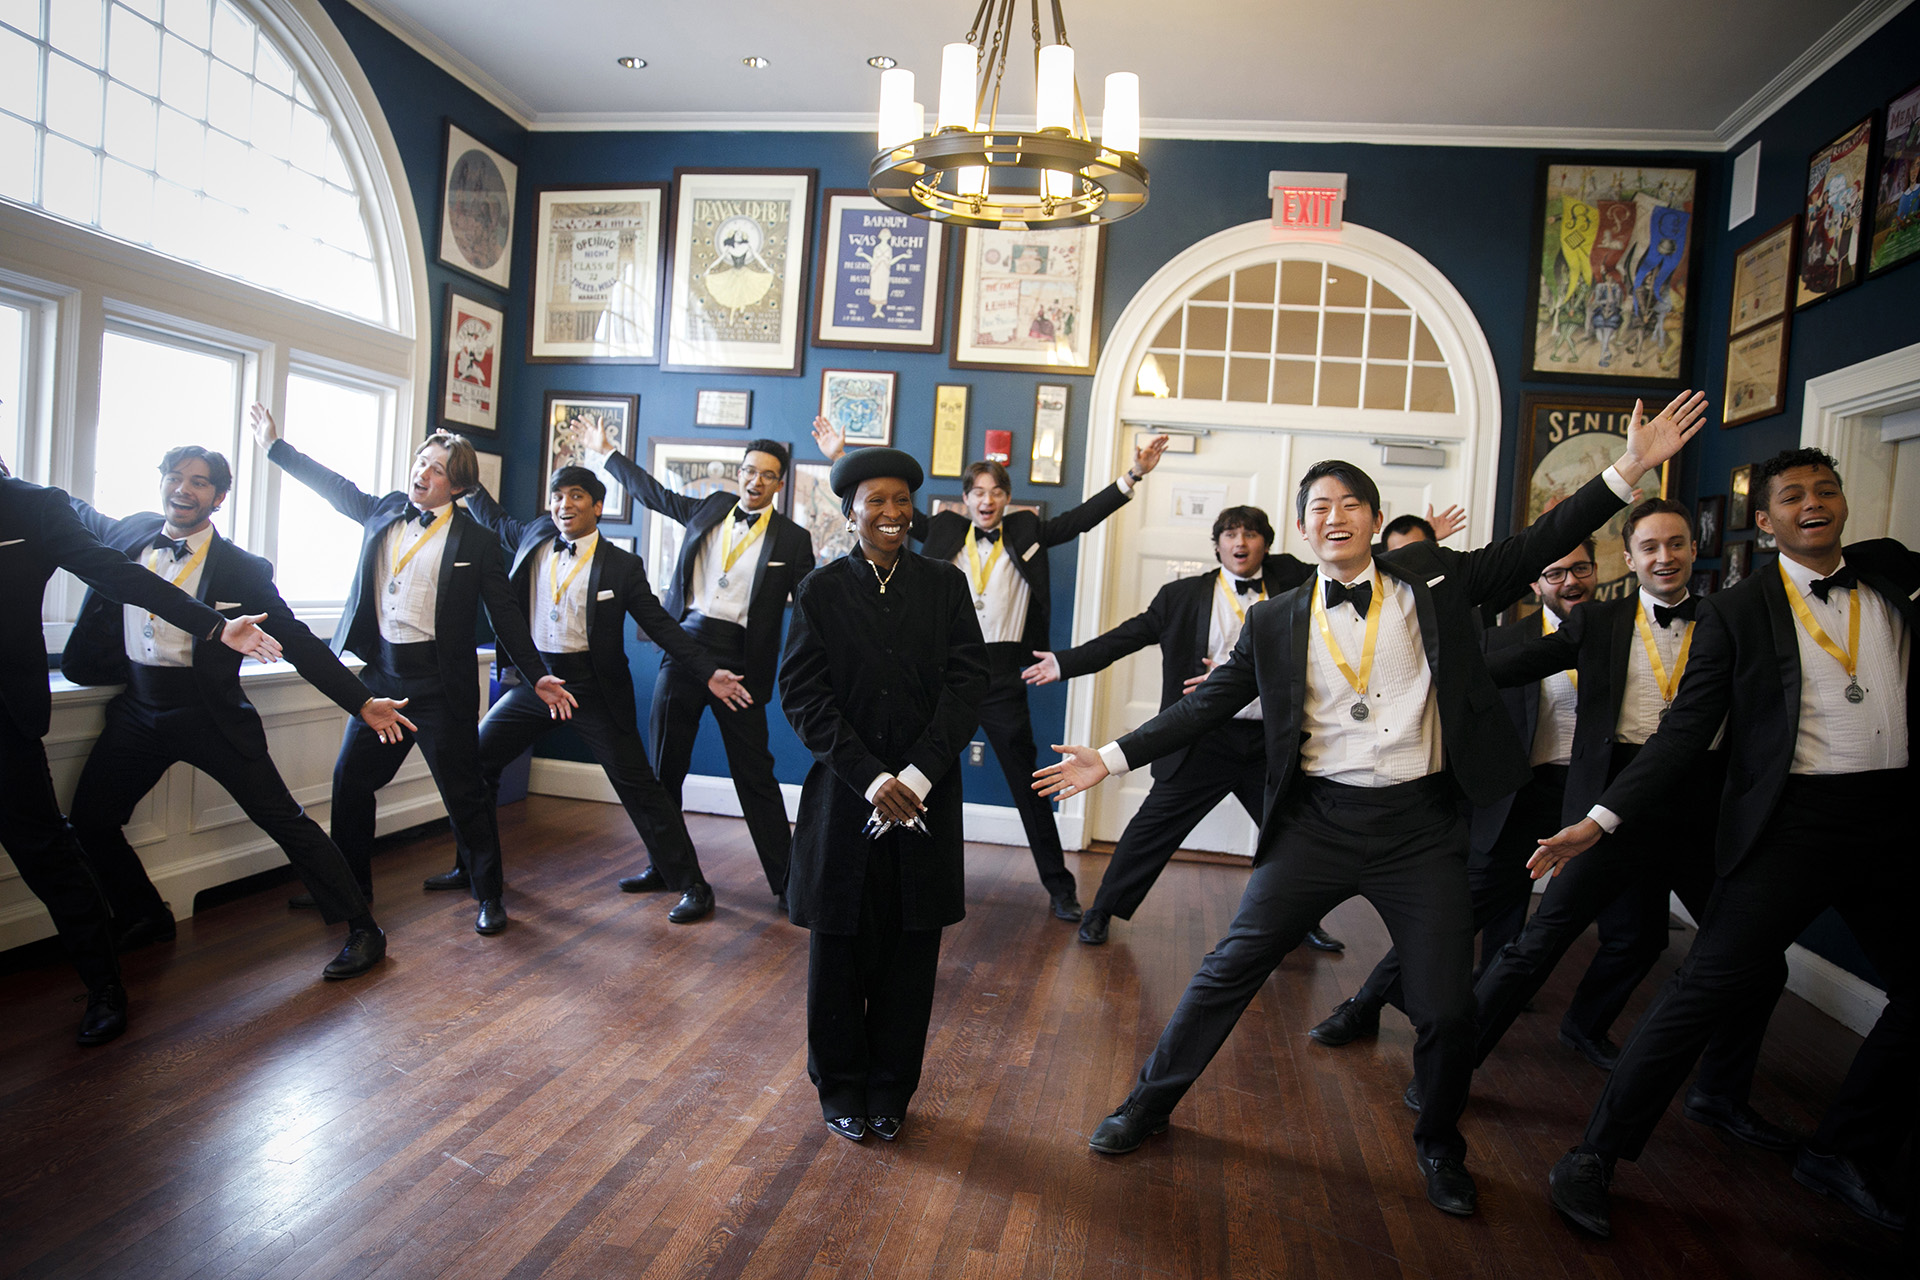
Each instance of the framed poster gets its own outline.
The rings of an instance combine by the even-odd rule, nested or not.
[[[1018,231],[968,229],[965,235],[950,367],[1061,374],[1092,372],[1097,356],[1104,240],[1098,225],[1069,229]]]
[[[930,475],[938,477],[958,477],[964,471],[967,408],[970,394],[970,386],[963,384],[938,384],[936,388]]]
[[[846,446],[889,445],[891,440],[897,372],[824,369],[822,374],[819,414],[829,420],[843,435]]]
[[[1873,276],[1920,255],[1920,84],[1892,100],[1883,111],[1880,156],[1875,168],[1875,204],[1867,273]]]
[[[813,345],[818,347],[937,352],[944,346],[944,305],[949,240],[944,226],[887,207],[861,189],[827,189],[814,285]]]
[[[516,196],[517,166],[448,120],[444,142],[439,261],[505,291],[510,283],[512,228]]]
[[[500,310],[459,294],[450,284],[447,290],[443,327],[444,337],[442,394],[439,418],[442,425],[463,431],[491,435],[497,431],[504,317]]]
[[[1779,413],[1784,409],[1787,373],[1787,317],[1783,315],[1768,323],[1728,339],[1725,388],[1722,415],[1722,428],[1735,426]]]
[[[793,466],[793,480],[790,486],[791,518],[810,534],[817,564],[823,564],[852,550],[857,541],[855,534],[848,530],[840,500],[833,492],[830,485],[831,464],[812,462],[795,462]]]
[[[929,499],[928,515],[946,512],[953,512],[971,520],[962,497],[940,497]],[[1002,512],[1024,511],[1032,513],[1041,520],[1046,519],[1046,503],[1038,501],[1009,501]]]
[[[1715,559],[1721,555],[1723,535],[1726,517],[1726,497],[1721,494],[1698,499],[1694,520],[1694,536],[1697,547],[1697,557],[1705,559]]]
[[[1733,587],[1748,576],[1751,570],[1754,545],[1751,541],[1742,541],[1729,544],[1725,548],[1722,582],[1723,589]]]
[[[532,237],[534,276],[529,302],[528,361],[536,363],[658,363],[658,321],[666,183],[582,186],[538,191]]]
[[[609,474],[594,465],[579,442],[580,428],[588,417],[596,418],[605,428],[616,450],[630,459],[635,457],[639,395],[630,395],[549,391],[545,394],[543,463],[539,476],[538,506],[544,508],[548,498],[547,485],[553,470],[569,464],[593,468],[607,486],[601,521],[611,524],[626,523],[632,516],[632,496]]]
[[[1856,284],[1861,278],[1864,199],[1869,172],[1873,120],[1870,116],[1812,154],[1808,165],[1801,230],[1796,308],[1804,308]]]
[[[736,428],[750,427],[752,391],[748,390],[724,390],[702,389],[696,391],[695,426]]]
[[[815,170],[676,169],[674,173],[672,255],[667,277],[667,340],[663,369],[708,372],[747,371],[790,376],[801,374],[805,272]]]
[[[676,438],[653,438],[650,443],[650,457],[646,468],[660,483],[675,492],[698,500],[719,491],[738,496],[742,491],[739,475],[743,454],[741,441]],[[684,530],[681,524],[657,513],[646,512],[643,541],[646,563],[655,567],[655,580],[659,581],[676,566]],[[791,495],[793,486],[786,486],[773,505],[777,508]],[[840,510],[836,498],[833,510]]]
[[[1527,526],[1554,505],[1572,495],[1616,460],[1623,448],[1636,396],[1555,396],[1527,392],[1522,396],[1520,418],[1521,436],[1514,507],[1516,530]],[[1613,515],[1594,535],[1597,570],[1593,599],[1616,599],[1634,589],[1634,578],[1626,567],[1623,527],[1630,504]],[[1636,490],[1636,501],[1670,493],[1671,462],[1646,475]]]
[[[476,451],[476,458],[478,463],[480,482],[485,491],[497,500],[501,492],[504,459],[501,455],[482,451]]]
[[[1693,224],[1700,174],[1695,167],[1652,167],[1631,160],[1608,163],[1584,158],[1541,161],[1532,227],[1531,283],[1527,296],[1527,350],[1521,378],[1586,382],[1628,381],[1643,387],[1677,389],[1687,386],[1696,309],[1698,256],[1694,251]]]
[[[1788,313],[1791,305],[1798,220],[1796,215],[1779,224],[1742,248],[1736,255],[1729,332],[1736,334]]]
[[[1067,423],[1069,388],[1068,384],[1040,384],[1036,390],[1033,442],[1030,469],[1030,483],[1056,485],[1062,483]]]
[[[1742,531],[1753,527],[1750,499],[1750,488],[1753,469],[1752,464],[1744,464],[1731,469],[1727,518],[1727,531]]]

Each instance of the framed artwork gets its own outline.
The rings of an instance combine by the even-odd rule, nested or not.
[[[1868,117],[1813,153],[1809,160],[1801,228],[1796,308],[1804,308],[1858,283],[1862,273],[1863,212],[1870,162],[1873,117]]]
[[[1879,160],[1875,167],[1874,216],[1867,271],[1873,276],[1920,255],[1920,85],[1916,85],[1887,104],[1882,117]]]
[[[1742,531],[1752,527],[1750,500],[1750,489],[1753,464],[1743,464],[1732,469],[1730,479],[1726,530],[1731,531]]]
[[[1736,255],[1729,332],[1735,335],[1790,312],[1794,277],[1794,257],[1798,219],[1796,215],[1781,223],[1743,247]]]
[[[840,500],[833,492],[830,485],[831,464],[812,462],[795,462],[793,466],[793,478],[790,486],[791,518],[810,533],[817,565],[847,554],[856,544],[857,538],[847,527]]]
[[[929,515],[945,512],[952,512],[970,519],[963,499],[959,497],[940,497],[929,499]],[[1046,517],[1046,503],[1038,501],[1025,502],[1021,501],[1010,501],[1005,505],[1004,512],[1022,511],[1030,512],[1043,521]]]
[[[1709,595],[1719,589],[1721,575],[1718,570],[1696,570],[1689,579],[1689,593],[1698,596]]]
[[[741,441],[679,438],[653,438],[650,443],[650,454],[647,469],[659,482],[678,494],[698,499],[720,491],[738,496],[742,491],[738,474],[742,459]],[[656,579],[676,565],[685,529],[677,522],[653,512],[646,512],[643,540],[645,563],[655,567]],[[791,493],[794,486],[788,485],[774,503],[776,510]],[[836,514],[839,509],[837,499],[834,504]]]
[[[1722,414],[1723,429],[1780,413],[1785,407],[1787,371],[1787,317],[1783,315],[1764,325],[1730,338],[1727,346],[1726,377]]]
[[[666,183],[593,185],[538,191],[532,237],[534,276],[529,302],[528,361],[536,363],[657,363],[659,359],[658,322]]]
[[[616,536],[606,537],[606,541],[610,544],[618,547],[630,553],[636,553],[636,539],[632,536],[627,536]]]
[[[817,347],[936,352],[944,346],[944,304],[949,240],[945,226],[893,210],[860,189],[826,190],[818,261],[814,283],[813,345]]]
[[[567,464],[591,467],[607,486],[602,521],[611,524],[625,523],[632,518],[632,497],[610,474],[594,466],[579,441],[581,421],[590,416],[599,418],[616,450],[631,460],[635,457],[639,395],[547,391],[544,402],[544,443],[537,501],[544,508],[547,498],[547,483],[552,471]]]
[[[724,390],[703,389],[696,391],[695,426],[745,428],[750,427],[752,391],[748,390]]]
[[[1636,398],[1651,400],[1653,396],[1555,396],[1538,393],[1524,393],[1519,417],[1521,434],[1514,505],[1516,530],[1526,527],[1547,510],[1574,493],[1614,462],[1621,452]],[[1626,567],[1623,531],[1627,508],[1622,508],[1593,534],[1598,569],[1593,599],[1617,599],[1633,589],[1634,578]],[[1673,478],[1670,461],[1657,473],[1642,478],[1635,500],[1671,494]]]
[[[1030,469],[1030,483],[1056,485],[1062,483],[1067,425],[1069,386],[1065,384],[1040,384],[1036,390],[1033,442]]]
[[[444,337],[442,391],[439,419],[444,426],[466,432],[493,435],[497,430],[502,359],[501,354],[505,318],[500,310],[460,294],[450,285],[447,290],[443,327]]]
[[[504,459],[501,455],[476,450],[476,456],[479,466],[480,483],[485,490],[497,500],[501,492]]]
[[[898,374],[893,372],[825,369],[822,373],[819,413],[841,431],[848,446],[890,445]]]
[[[505,291],[510,283],[512,228],[516,198],[517,166],[448,120],[444,142],[439,261]]]
[[[791,376],[801,374],[805,271],[816,170],[675,169],[674,173],[672,253],[667,279],[665,370],[708,372],[746,371]]]
[[[1749,576],[1752,568],[1753,544],[1750,540],[1728,544],[1725,548],[1722,578],[1722,588],[1731,588]]]
[[[1069,229],[1018,231],[967,229],[962,246],[962,263],[950,367],[1059,374],[1091,373],[1097,357],[1104,245],[1101,227],[1089,226]]]
[[[930,475],[938,477],[957,477],[964,471],[967,409],[970,395],[970,386],[962,384],[938,384],[936,388]]]
[[[1694,251],[1694,221],[1700,173],[1696,167],[1651,167],[1629,160],[1608,163],[1584,157],[1541,161],[1532,227],[1531,282],[1527,297],[1527,349],[1522,378],[1586,382],[1629,381],[1645,387],[1676,389],[1687,386],[1697,299],[1698,256]]]
[[[1694,536],[1697,547],[1697,557],[1705,559],[1715,559],[1721,555],[1723,533],[1725,528],[1727,499],[1724,494],[1699,498],[1694,515]]]

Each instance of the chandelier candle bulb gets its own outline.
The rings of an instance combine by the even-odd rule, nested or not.
[[[913,123],[913,138],[918,138],[926,135],[926,109],[923,103],[916,101],[912,103]]]
[[[1056,170],[1043,170],[1042,189],[1045,197],[1055,200],[1068,200],[1075,194],[1075,174]]]
[[[1101,141],[1107,150],[1128,154],[1138,154],[1140,141],[1139,82],[1137,74],[1129,72],[1114,72],[1105,77],[1105,99],[1102,122],[1103,134]]]
[[[880,151],[890,151],[920,136],[916,126],[914,95],[915,85],[913,71],[895,68],[884,71],[881,77],[878,141]]]
[[[974,128],[976,115],[977,50],[966,42],[943,45],[942,68],[937,125],[940,130],[953,129],[970,131]]]
[[[1040,48],[1037,58],[1036,116],[1038,129],[1043,132],[1049,131],[1072,132],[1074,97],[1074,51],[1070,45],[1054,44]]]
[[[957,170],[957,189],[960,197],[984,200],[988,193],[988,170],[984,167],[964,167]]]

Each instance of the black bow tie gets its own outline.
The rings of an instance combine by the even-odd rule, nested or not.
[[[1249,594],[1257,594],[1262,588],[1262,581],[1258,579],[1235,579],[1233,584],[1237,593],[1242,595]]]
[[[1653,610],[1656,624],[1664,630],[1676,618],[1686,621],[1692,621],[1696,618],[1698,598],[1690,596],[1674,606],[1655,605]]]
[[[555,554],[564,553],[570,555],[577,555],[578,544],[567,540],[562,536],[556,536],[554,542]]]
[[[189,552],[188,542],[184,539],[177,540],[168,538],[163,534],[154,536],[150,545],[155,549],[171,551],[173,558],[177,561],[185,558]]]
[[[736,506],[732,513],[733,520],[737,523],[751,524],[759,520],[759,513],[750,511]]]
[[[996,543],[1000,540],[1002,531],[998,529],[988,530],[980,529],[976,527],[973,532],[975,540],[991,543]]]
[[[1824,602],[1828,600],[1831,591],[1836,588],[1843,589],[1853,589],[1857,583],[1857,574],[1851,566],[1844,566],[1830,577],[1814,580],[1809,586],[1814,595]]]
[[[405,522],[416,522],[424,528],[431,526],[436,516],[432,511],[421,509],[409,503],[406,509]]]
[[[1357,613],[1363,616],[1368,612],[1372,599],[1372,585],[1370,581],[1349,585],[1329,580],[1326,584],[1325,603],[1327,609],[1331,610],[1343,603],[1351,603]]]

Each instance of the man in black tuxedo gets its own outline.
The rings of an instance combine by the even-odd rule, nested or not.
[[[742,673],[751,701],[742,707],[717,696],[708,685],[712,670],[705,661],[688,663],[667,650],[657,676],[650,712],[650,741],[660,780],[678,810],[702,716],[711,708],[721,736],[735,790],[771,892],[784,901],[791,837],[784,796],[775,777],[766,719],[781,648],[783,619],[793,591],[815,565],[811,536],[773,506],[788,477],[790,458],[786,445],[765,438],[747,441],[738,471],[739,495],[720,490],[699,499],[674,492],[617,450],[597,419],[582,423],[582,447],[644,506],[685,527],[680,550],[663,602],[669,617],[698,639],[704,653],[724,669]],[[622,891],[639,892],[673,887],[657,867],[620,881]]]
[[[1478,611],[1486,602],[1511,600],[1550,563],[1573,549],[1627,499],[1634,483],[1697,432],[1706,397],[1682,395],[1650,423],[1636,411],[1621,459],[1522,532],[1482,550],[1459,553],[1422,541],[1376,560],[1371,549],[1382,523],[1377,486],[1353,464],[1329,460],[1307,469],[1296,496],[1297,527],[1321,566],[1312,581],[1252,609],[1232,656],[1191,695],[1101,751],[1070,745],[1061,762],[1038,772],[1036,787],[1052,795],[1071,794],[1219,731],[1253,697],[1261,698],[1270,776],[1254,867],[1233,926],[1201,965],[1128,1098],[1090,1136],[1095,1151],[1124,1155],[1167,1126],[1167,1115],[1198,1077],[1273,969],[1323,912],[1357,892],[1379,910],[1403,959],[1402,986],[1416,1031],[1415,1066],[1422,1106],[1414,1135],[1430,1203],[1452,1215],[1472,1214],[1477,1200],[1457,1122],[1468,1096],[1472,1047],[1472,914],[1466,876],[1467,836],[1461,797],[1485,805],[1527,782],[1526,760],[1480,655]]]
[[[264,726],[241,686],[238,654],[172,626],[144,609],[117,604],[90,590],[63,656],[63,673],[77,684],[127,686],[104,710],[104,725],[75,788],[72,823],[116,919],[116,943],[123,950],[175,936],[175,922],[122,830],[136,806],[175,762],[185,761],[214,779],[282,849],[317,902],[327,923],[347,922],[347,943],[322,975],[334,980],[364,974],[385,955],[385,939],[339,850],[289,793],[269,753]],[[271,564],[219,536],[211,521],[232,488],[232,470],[223,455],[190,444],[169,450],[161,460],[160,511],[113,519],[76,500],[75,510],[94,537],[222,613],[256,613],[302,676],[386,741],[395,742],[412,726],[392,699],[377,698],[294,616],[275,589]]]
[[[1022,676],[1035,685],[1091,674],[1148,645],[1161,646],[1163,679],[1160,709],[1164,710],[1204,681],[1212,667],[1226,660],[1241,632],[1248,608],[1312,577],[1312,568],[1291,555],[1269,555],[1275,532],[1264,510],[1249,505],[1224,508],[1213,523],[1212,538],[1220,569],[1169,583],[1157,593],[1147,610],[1084,644],[1055,653],[1042,652]],[[1112,916],[1130,919],[1187,835],[1225,796],[1234,795],[1256,822],[1260,820],[1267,763],[1258,700],[1243,708],[1221,732],[1153,761],[1153,787],[1121,836],[1078,932],[1079,941],[1093,946],[1106,943]],[[1307,932],[1308,945],[1336,952],[1345,946],[1317,924]]]
[[[227,618],[98,541],[79,520],[65,492],[15,479],[0,459],[0,602],[0,724],[0,840],[29,888],[48,910],[65,951],[87,987],[88,999],[76,1039],[83,1047],[103,1044],[126,1031],[127,997],[115,957],[109,911],[55,796],[43,742],[52,718],[41,607],[47,582],[57,569],[66,568],[94,589],[150,611],[173,626],[264,661],[278,660],[280,644],[258,626],[264,615]]]
[[[1051,585],[1049,552],[1096,526],[1124,506],[1141,480],[1157,466],[1168,439],[1160,435],[1136,450],[1132,465],[1112,484],[1070,510],[1044,521],[1032,512],[1007,511],[1012,485],[1005,467],[994,461],[973,462],[962,473],[962,495],[967,514],[915,512],[913,534],[925,556],[953,563],[967,574],[987,648],[991,680],[980,713],[980,725],[1003,770],[1054,916],[1075,923],[1083,918],[1074,876],[1066,866],[1052,807],[1028,786],[1037,755],[1023,673],[1039,652],[1050,650]],[[839,431],[824,417],[814,420],[814,438],[828,458],[839,459],[845,446]]]
[[[473,517],[500,537],[511,553],[510,580],[518,600],[527,603],[531,635],[547,668],[565,680],[577,704],[570,721],[600,764],[650,853],[652,865],[682,897],[667,913],[671,923],[690,923],[712,913],[714,903],[681,811],[655,778],[638,732],[634,690],[622,632],[622,619],[631,615],[642,633],[690,671],[706,670],[708,691],[729,708],[748,707],[753,699],[735,672],[720,670],[698,642],[671,619],[654,595],[640,558],[600,537],[598,527],[606,493],[604,482],[589,468],[565,465],[550,478],[549,518],[523,522],[506,515],[482,487],[464,495]],[[491,708],[480,725],[480,760],[490,800],[496,800],[502,770],[557,725],[544,703],[523,685],[514,687]],[[434,882],[450,879],[469,884],[479,905],[475,928],[485,936],[506,928],[501,862],[468,857],[462,848],[460,865]]]
[[[1686,674],[1666,720],[1582,819],[1540,844],[1534,872],[1547,875],[1624,824],[1669,820],[1674,787],[1689,779],[1724,727],[1727,759],[1714,858],[1718,877],[1710,910],[1678,971],[1636,1026],[1577,1146],[1553,1167],[1549,1179],[1554,1205],[1575,1224],[1600,1236],[1610,1234],[1609,1188],[1616,1159],[1635,1160],[1698,1056],[1723,1023],[1773,999],[1782,953],[1825,908],[1836,906],[1885,982],[1888,1003],[1860,1049],[1833,1104],[1793,1165],[1795,1179],[1895,1231],[1909,1220],[1884,1181],[1888,1165],[1913,1134],[1913,1089],[1920,1076],[1920,1020],[1915,990],[1920,964],[1906,921],[1920,888],[1906,801],[1916,787],[1910,730],[1920,709],[1910,658],[1920,586],[1920,555],[1889,539],[1842,546],[1848,504],[1832,459],[1816,449],[1796,449],[1763,461],[1754,473],[1755,524],[1778,541],[1779,564],[1701,602]]]
[[[478,751],[479,667],[475,653],[479,605],[484,602],[499,645],[557,719],[569,716],[574,700],[542,663],[504,572],[500,542],[453,501],[479,482],[473,445],[458,435],[439,433],[428,438],[414,454],[409,490],[374,497],[286,443],[264,405],[254,405],[252,427],[267,457],[363,528],[362,552],[331,647],[337,654],[350,649],[367,660],[362,679],[375,693],[405,700],[415,729],[395,744],[357,720],[349,722],[334,770],[330,831],[363,893],[371,899],[371,856],[375,833],[375,792],[392,779],[417,739],[459,840],[472,856],[498,858],[497,822],[482,776]],[[312,898],[295,898],[289,905],[313,906]]]

